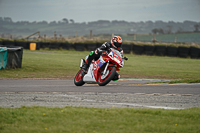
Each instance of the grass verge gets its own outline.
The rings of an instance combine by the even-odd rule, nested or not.
[[[159,82],[161,81],[157,82],[153,82],[156,83],[164,83],[168,84],[166,83],[171,84],[185,83],[200,83],[200,79],[181,79],[179,80],[175,80],[167,81],[163,81]],[[148,84],[153,84],[151,82],[147,82],[149,83],[145,83]]]
[[[69,107],[60,108],[38,107],[30,107],[23,106],[23,107],[14,109],[10,108],[0,108],[0,133],[27,133],[43,132],[41,133],[50,132],[69,132],[73,133],[77,132],[98,133],[109,133],[113,132],[118,133],[124,133],[133,132],[137,133],[150,132],[180,132],[191,133],[200,132],[199,124],[200,122],[200,108],[193,108],[182,110],[175,110],[153,109],[142,109],[120,108],[103,109],[97,108]]]

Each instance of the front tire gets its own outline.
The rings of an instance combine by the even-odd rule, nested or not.
[[[84,75],[82,71],[80,70],[79,70],[74,79],[74,84],[77,86],[81,86],[85,84],[85,82],[83,80]]]
[[[99,86],[104,86],[108,84],[114,77],[116,72],[116,69],[113,65],[112,67],[108,67],[107,69],[106,76],[104,75],[102,75],[102,72],[98,79],[98,82]]]

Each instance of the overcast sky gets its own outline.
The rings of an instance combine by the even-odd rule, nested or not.
[[[170,21],[181,22],[187,20],[200,22],[200,0],[0,0],[0,17],[11,17],[14,22],[19,21],[42,21],[44,20],[49,22],[52,21],[58,21],[64,19],[62,18],[72,19],[76,22],[87,22],[101,20],[124,20],[130,22],[135,22],[152,20],[153,21],[161,20],[166,22]]]

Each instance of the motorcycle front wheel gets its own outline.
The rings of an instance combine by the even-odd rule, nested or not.
[[[85,84],[85,82],[83,80],[84,75],[82,71],[80,70],[79,70],[74,79],[74,84],[77,86],[81,86]]]
[[[104,75],[103,72],[101,74],[98,79],[98,82],[99,86],[104,86],[108,84],[114,77],[116,72],[116,69],[113,65],[112,67],[108,67],[106,72]]]

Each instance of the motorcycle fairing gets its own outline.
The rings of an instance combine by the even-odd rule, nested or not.
[[[105,62],[102,57],[101,55],[100,57],[97,61],[97,63],[99,67],[100,69],[102,65],[103,66]]]
[[[89,66],[88,71],[86,75],[84,76],[83,81],[89,83],[96,83],[98,79],[98,72],[99,68],[105,64],[105,62],[102,57],[101,55],[100,58],[96,61],[90,64],[90,68]]]
[[[90,64],[90,68],[89,66],[87,74],[84,75],[83,80],[84,82],[89,83],[96,83],[96,81],[93,74],[92,69],[93,71],[93,64]]]

